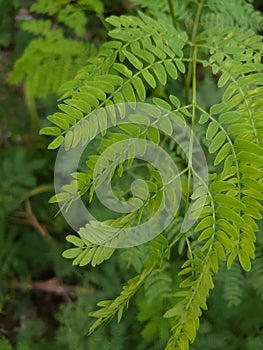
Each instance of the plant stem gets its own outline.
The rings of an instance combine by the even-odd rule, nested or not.
[[[173,23],[173,24],[175,28],[176,29],[178,30],[179,29],[178,24],[175,13],[173,5],[172,0],[168,0],[169,7]]]
[[[33,132],[38,133],[38,131],[40,127],[40,122],[38,113],[35,100],[34,98],[29,96],[25,93],[25,102],[30,116],[31,122],[31,127]]]
[[[192,59],[194,50],[195,40],[196,39],[199,22],[200,17],[202,9],[204,2],[204,0],[201,0],[198,6],[194,22],[192,30],[191,39],[191,43],[192,45],[190,51],[190,59]],[[186,75],[185,78],[186,101],[186,104],[189,104],[189,95],[191,79],[192,75],[193,63],[194,62],[190,61],[188,66],[188,70]]]
[[[191,187],[192,167],[193,146],[194,140],[194,135],[193,131],[195,123],[196,111],[196,65],[197,51],[197,47],[194,47],[193,54],[193,58],[192,67],[193,71],[192,78],[192,112],[191,131],[192,131],[190,135],[189,145],[188,164],[188,182],[186,199],[185,214],[186,216],[187,210],[188,212],[190,197]]]
[[[108,33],[110,31],[110,27],[108,23],[106,21],[103,14],[97,14],[98,17]]]

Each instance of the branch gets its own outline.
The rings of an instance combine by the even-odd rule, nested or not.
[[[34,281],[27,283],[28,282],[10,281],[1,281],[1,284],[6,284],[9,288],[20,289],[24,289],[32,291],[39,291],[59,295],[65,297],[75,296],[76,293],[87,294],[92,294],[95,292],[95,288],[93,287],[86,288],[78,286],[65,284],[58,278],[52,278],[47,280],[41,281]]]
[[[30,201],[27,199],[25,202],[25,207],[26,211],[17,211],[16,214],[17,215],[23,218],[22,221],[25,225],[26,224],[33,226],[41,235],[41,236],[45,238],[45,239],[52,240],[52,238],[49,234],[47,230],[41,225],[36,217],[32,211],[32,209]]]

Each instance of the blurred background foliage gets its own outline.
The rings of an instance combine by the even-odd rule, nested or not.
[[[162,271],[153,276],[158,282],[148,281],[144,290],[138,293],[119,325],[114,321],[91,336],[86,336],[91,320],[87,315],[99,300],[112,298],[118,294],[124,282],[141,269],[145,246],[117,252],[110,261],[96,268],[76,268],[68,261],[62,258],[61,253],[67,246],[64,238],[70,231],[62,216],[56,216],[57,206],[48,204],[48,200],[53,193],[53,167],[56,153],[47,151],[48,138],[38,137],[38,128],[47,125],[46,116],[56,111],[57,90],[61,84],[74,77],[79,68],[87,63],[102,42],[106,40],[107,27],[104,18],[112,14],[133,13],[136,9],[135,5],[125,0],[54,0],[0,0],[0,172],[1,176],[0,191],[0,350],[27,350],[62,349],[77,350],[116,349],[161,350],[168,339],[169,320],[161,317],[167,307],[159,295],[170,293],[176,289],[177,267],[181,265],[183,248],[171,258],[173,265],[164,265]],[[262,255],[263,239],[258,237],[258,263],[250,273],[243,273],[238,264],[229,272],[222,270],[216,280],[217,287],[209,299],[209,311],[204,316],[197,339],[192,348],[196,350],[225,349],[263,349],[263,259]],[[199,97],[205,104],[218,99],[217,92],[211,83],[211,77],[203,76],[200,70]],[[262,11],[263,5],[261,0],[256,0],[255,7]],[[49,75],[42,76],[47,64],[50,68]]]

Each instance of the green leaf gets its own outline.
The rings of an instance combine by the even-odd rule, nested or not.
[[[81,267],[86,265],[90,263],[91,262],[93,258],[97,248],[95,247],[90,247],[92,248],[86,249],[86,254],[84,254],[82,258],[79,263],[79,264]]]
[[[96,86],[93,85],[95,84],[90,84],[90,82],[86,82],[85,85],[86,86],[81,87],[80,90],[82,92],[87,92],[91,93],[94,97],[103,101],[106,99],[106,95],[104,91]]]
[[[256,154],[263,154],[263,147],[255,143],[251,142],[247,140],[241,139],[236,139],[234,145],[239,149],[252,152]]]
[[[136,69],[141,70],[143,69],[143,64],[135,55],[128,51],[124,50],[122,50],[122,52],[124,55],[129,61]]]
[[[128,117],[128,118],[131,122],[135,122],[134,123],[143,125],[148,126],[150,123],[150,119],[147,117],[143,115],[137,114],[130,114]]]
[[[224,92],[223,98],[223,102],[227,102],[233,95],[236,92],[237,88],[236,84],[234,83],[230,83]]]
[[[238,254],[239,260],[242,267],[245,271],[250,271],[251,267],[251,261],[247,253],[245,252],[247,251],[241,250]]]
[[[58,106],[62,111],[76,119],[78,119],[78,120],[82,118],[83,116],[83,115],[80,111],[73,107],[65,104],[59,104]]]
[[[226,102],[233,96],[237,89],[236,83],[230,83],[226,89],[225,89],[223,97],[223,102]]]
[[[191,196],[191,199],[196,199],[201,197],[207,194],[207,190],[208,191],[206,187],[205,186],[201,186],[199,187],[195,190]]]
[[[63,142],[64,141],[64,137],[60,135],[61,136],[56,137],[48,146],[48,149],[55,149],[59,147]]]
[[[160,129],[164,132],[170,136],[171,134],[172,136],[173,131],[173,127],[171,122],[169,118],[167,117],[161,117],[158,122],[159,126],[160,124]]]
[[[201,114],[199,121],[199,125],[200,123],[201,125],[206,123],[209,119],[209,114],[205,113]]]
[[[148,52],[149,51],[151,51],[154,55],[162,60],[164,60],[166,56],[164,52],[156,46],[152,45],[147,45]]]
[[[116,124],[116,109],[112,101],[111,100],[107,100],[109,101],[106,101],[105,106],[106,104],[106,108],[107,116],[109,117],[112,124],[114,127]]]
[[[72,130],[69,130],[65,136],[65,149],[67,152],[70,148],[72,144],[73,137],[73,133]]]
[[[72,264],[74,266],[79,265],[80,263],[87,253],[87,249],[85,249],[81,251],[76,257],[73,261]]]
[[[219,126],[217,122],[213,121],[209,123],[206,133],[206,137],[209,141],[210,140],[214,137],[218,130]]]
[[[67,241],[73,244],[78,247],[82,247],[84,244],[82,240],[78,237],[73,235],[68,235],[66,238]]]
[[[153,63],[155,59],[154,55],[149,52],[145,50],[139,49],[134,49],[133,52],[133,54],[144,60],[146,62],[151,64]]]
[[[74,107],[78,109],[84,113],[87,114],[91,111],[91,106],[85,101],[78,99],[68,99],[64,101],[66,103],[73,106]]]
[[[64,118],[61,116],[57,114],[52,115],[54,116],[48,116],[47,119],[58,126],[62,129],[67,130],[69,129],[69,122]]]
[[[238,226],[238,227],[242,227],[243,224],[244,226],[244,221],[240,214],[229,208],[224,206],[225,207],[221,206],[216,209],[217,214],[221,216],[223,218],[227,220],[231,220],[233,223],[234,224]]]
[[[248,177],[242,177],[241,182],[242,184],[250,189],[253,189],[262,193],[263,193],[263,184],[256,180],[252,178]]]
[[[157,87],[156,86],[156,82],[152,74],[147,70],[143,70],[142,73],[143,76],[147,83],[153,88]]]
[[[223,72],[223,73],[220,77],[218,81],[218,87],[221,88],[226,84],[231,77],[229,73],[227,72]]]
[[[53,196],[49,199],[49,203],[57,203],[65,201],[69,199],[70,198],[70,194],[66,192],[62,192],[60,193],[59,193]]]
[[[113,68],[122,74],[126,77],[131,78],[132,76],[132,71],[126,67],[126,65],[119,63],[114,63],[113,66]]]
[[[133,85],[139,98],[141,101],[145,101],[146,97],[146,94],[145,87],[142,81],[139,77],[136,76],[132,78],[131,82]]]
[[[169,98],[172,104],[177,108],[179,108],[181,104],[180,99],[175,96],[171,94],[170,96],[169,94]]]
[[[118,310],[117,317],[117,323],[120,323],[123,313],[124,308],[122,307],[121,306]]]
[[[95,138],[97,134],[98,128],[98,119],[96,115],[95,114],[91,114],[88,119],[89,123],[89,136],[91,140]]]
[[[226,234],[226,233],[220,230],[216,232],[216,236],[217,238],[223,245],[228,251],[232,251],[233,249],[233,245],[234,245],[232,241]]]
[[[154,104],[165,110],[169,110],[170,112],[171,108],[171,105],[167,102],[160,98],[153,97],[152,100]]]
[[[103,108],[101,108],[97,110],[98,126],[100,131],[104,133],[101,133],[104,135],[106,133],[107,127],[107,114],[105,109]]]
[[[244,209],[245,207],[246,206],[242,203],[240,199],[234,197],[226,194],[216,194],[214,198],[215,202],[219,204],[222,204],[227,207],[240,209]]]
[[[214,218],[212,216],[208,216],[201,220],[195,229],[195,233],[196,232],[203,230],[203,229],[213,225],[214,223]]]
[[[136,102],[136,98],[134,92],[134,91],[131,84],[127,83],[125,84],[124,84],[122,88],[122,92],[127,102]]]
[[[213,105],[210,109],[210,114],[213,115],[217,114],[221,112],[225,109],[227,105],[224,103],[221,103]]]
[[[125,131],[128,134],[134,136],[138,136],[140,133],[140,128],[137,126],[133,124],[123,124],[119,125],[119,127],[120,129]]]
[[[182,302],[177,303],[173,308],[172,308],[167,311],[163,316],[165,318],[169,318],[174,317],[178,315],[180,315],[184,308],[184,303]]]
[[[82,249],[80,248],[72,248],[65,250],[62,254],[62,256],[65,258],[71,259],[77,257],[82,251]]]
[[[224,113],[219,116],[219,122],[222,123],[227,124],[235,122],[240,119],[240,113],[236,111],[229,111]]]
[[[82,144],[83,146],[87,144],[87,143],[90,138],[90,133],[89,135],[90,129],[90,124],[88,120],[87,119],[83,119],[81,122],[82,136],[82,140],[81,138]]]
[[[82,129],[80,125],[78,124],[76,124],[73,130],[73,141],[71,146],[72,148],[76,147],[79,143],[81,139],[82,133]]]
[[[61,130],[57,127],[45,127],[41,129],[40,128],[39,134],[42,135],[59,136],[61,134]]]
[[[96,81],[103,82],[103,83],[105,82],[111,85],[118,86],[119,86],[123,84],[123,79],[120,77],[116,75],[110,74],[105,74],[103,75],[97,76],[93,79]],[[100,82],[100,87],[102,86]],[[106,90],[104,91],[109,92],[111,91],[106,91]],[[113,92],[112,90],[111,92]]]
[[[151,68],[154,72],[157,78],[161,83],[162,85],[166,85],[167,81],[167,76],[166,71],[162,64],[158,62],[156,62]]]
[[[144,180],[138,179],[132,185],[132,191],[133,195],[144,200],[148,197],[149,193],[148,187]]]
[[[154,182],[150,181],[146,181],[146,184],[147,182],[149,192],[153,192],[153,193],[157,192],[157,186]]]
[[[233,263],[237,256],[237,251],[235,250],[233,251],[232,251],[228,258],[227,263],[227,268],[230,269]]]
[[[256,155],[255,153],[251,153],[246,151],[242,151],[238,153],[237,158],[247,164],[254,164],[263,165],[263,160],[262,156]]]
[[[185,66],[181,60],[176,60],[175,62],[177,67],[179,71],[183,74],[185,73]]]
[[[210,228],[205,229],[198,238],[198,241],[201,241],[206,239],[211,238],[211,237],[214,233],[215,232],[213,228],[212,227],[208,227]]]
[[[215,161],[214,159],[214,164],[215,166],[220,164],[227,156],[229,153],[231,149],[231,147],[229,143],[226,143],[219,151],[216,156]]]
[[[73,93],[72,95],[74,98],[83,100],[91,106],[96,107],[99,105],[99,101],[98,100],[92,93],[93,92],[89,92],[82,90],[79,92]]]
[[[116,92],[113,97],[114,103],[116,104],[120,104],[122,105],[125,101],[123,96],[122,93],[118,92]]]
[[[175,124],[181,128],[185,128],[186,126],[186,122],[184,117],[180,112],[176,111],[172,111],[169,116],[173,119],[174,124]]]
[[[168,73],[173,80],[176,80],[178,78],[178,74],[176,65],[172,62],[169,60],[165,60],[164,63],[166,69]]]
[[[209,147],[209,153],[215,153],[222,145],[225,142],[226,138],[226,134],[222,131],[218,133],[212,141]]]
[[[222,261],[226,260],[226,255],[225,250],[223,246],[220,242],[215,242],[214,245],[214,250],[219,259],[224,260]]]
[[[153,127],[150,126],[147,131],[148,136],[150,140],[151,141],[156,144],[159,144],[160,140],[160,136],[159,131],[157,128]]]

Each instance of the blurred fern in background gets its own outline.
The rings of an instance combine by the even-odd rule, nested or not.
[[[0,75],[2,83],[0,109],[0,253],[1,263],[0,286],[0,350],[84,349],[188,349],[260,349],[263,343],[262,302],[263,293],[262,188],[262,38],[259,34],[263,27],[261,1],[230,1],[167,1],[134,0],[130,1],[48,0],[0,1]],[[180,231],[187,203],[193,198],[197,209],[204,190],[191,193],[187,171],[182,176],[183,197],[181,206],[174,220],[163,233],[149,243],[129,249],[117,250],[93,244],[86,237],[97,228],[92,224],[82,227],[78,236],[69,229],[62,215],[57,215],[58,206],[47,203],[61,201],[69,204],[76,193],[74,183],[78,182],[78,192],[101,220],[108,219],[109,213],[93,195],[92,173],[98,158],[107,148],[120,140],[139,136],[161,145],[182,171],[190,166],[182,149],[154,127],[156,120],[149,115],[144,121],[146,126],[125,126],[104,132],[105,118],[90,121],[89,130],[101,131],[84,155],[77,173],[73,174],[72,181],[59,196],[53,194],[53,168],[56,154],[46,150],[58,148],[64,141],[67,149],[75,148],[84,138],[81,121],[90,112],[112,104],[135,101],[150,102],[155,113],[161,107],[174,112],[176,117],[191,127],[205,150],[209,166],[209,195],[197,226],[182,235]],[[122,178],[129,181],[150,175],[148,182],[152,210],[158,208],[158,194],[163,188],[157,173],[143,168],[139,161],[121,163],[115,173],[109,164],[105,169],[111,172],[114,190],[122,200],[126,200],[130,193]],[[146,219],[148,211],[135,211],[133,216],[113,217],[110,225],[133,224]],[[109,156],[118,160],[124,155],[117,152]],[[40,125],[46,138],[37,136]],[[60,255],[73,259],[73,265]],[[168,135],[171,126],[164,122]],[[143,187],[138,186],[138,198]]]

